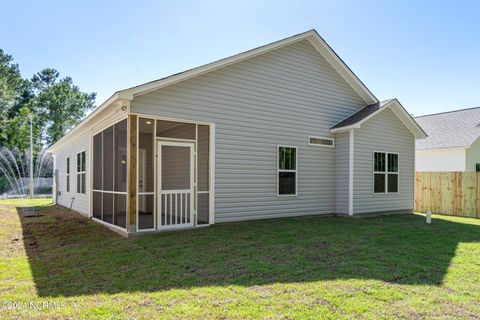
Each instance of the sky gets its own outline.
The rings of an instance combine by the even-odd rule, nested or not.
[[[64,76],[70,76],[83,92],[97,92],[96,104],[100,104],[116,91],[166,76],[315,28],[379,100],[397,98],[411,114],[419,115],[480,106],[480,1],[280,1],[226,1],[89,1],[26,1],[2,1],[0,25],[0,48],[12,55],[20,67],[23,76],[28,78],[45,67],[54,67]]]

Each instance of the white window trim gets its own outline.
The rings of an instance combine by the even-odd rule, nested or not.
[[[70,191],[71,177],[70,173],[71,169],[70,157],[67,157],[66,160],[67,164],[66,165],[66,186],[65,191],[69,193]]]
[[[298,194],[298,147],[296,146],[284,145],[277,145],[276,153],[277,153],[276,159],[277,167],[277,174],[276,172],[277,178],[277,187],[276,185],[277,191],[277,197],[296,197]],[[295,194],[280,194],[279,191],[279,173],[281,172],[295,172]],[[280,169],[279,166],[279,162],[280,148],[293,148],[296,150],[295,155],[296,155],[295,160],[295,170],[290,170]]]
[[[86,150],[81,150],[83,151],[77,152],[76,157],[76,165],[77,170],[76,173],[76,177],[77,181],[79,179],[79,175],[84,174],[85,174],[85,184],[86,182],[86,167],[87,169],[86,161],[87,157],[86,152]],[[80,154],[80,161],[82,161],[81,153],[85,153],[85,165],[84,163],[85,170],[81,171],[79,171],[78,170],[78,159],[79,159],[78,155]],[[76,189],[76,193],[78,194],[82,194],[86,195],[87,193],[86,185],[85,188],[85,192],[81,192],[82,188],[82,181],[80,178],[80,191],[77,189]],[[81,170],[82,166],[82,163],[80,163],[80,170]],[[77,183],[75,187],[77,188],[78,182]]]
[[[308,145],[316,146],[320,147],[333,148],[335,147],[335,140],[334,138],[318,136],[308,136]],[[317,139],[321,139],[328,140],[332,141],[332,145],[327,145],[311,143],[310,140],[312,138]]]
[[[372,179],[372,185],[373,193],[374,195],[389,194],[398,194],[399,192],[399,186],[400,164],[400,153],[394,152],[382,151],[378,151],[374,150],[372,154],[372,172],[373,170]],[[385,171],[375,171],[375,153],[381,153],[385,154]],[[375,192],[375,174],[384,174],[385,176],[385,191],[383,192]],[[394,154],[398,156],[398,168],[397,172],[388,172],[388,154]],[[397,191],[395,192],[388,192],[388,174],[396,174],[397,176]]]

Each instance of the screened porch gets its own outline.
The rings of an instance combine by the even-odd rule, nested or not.
[[[175,121],[153,117],[131,115],[126,119],[118,122],[94,134],[92,141],[93,145],[93,171],[92,206],[93,218],[97,220],[128,232],[142,232],[204,226],[213,223],[212,166],[213,168],[212,131],[213,125],[209,124],[180,121]]]

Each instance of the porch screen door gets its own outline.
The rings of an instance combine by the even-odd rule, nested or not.
[[[158,187],[157,204],[158,225],[159,229],[165,229],[194,226],[193,215],[194,170],[193,143],[159,141],[157,145],[158,163]]]

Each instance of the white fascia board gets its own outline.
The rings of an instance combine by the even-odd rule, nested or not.
[[[349,131],[352,129],[356,129],[361,128],[361,125],[365,122],[371,118],[375,116],[382,111],[385,110],[391,106],[391,104],[394,100],[389,101],[386,105],[367,116],[356,123],[352,124],[352,125],[331,129],[331,133],[340,133]]]
[[[348,66],[315,30],[313,30],[313,35],[309,39],[310,43],[316,48],[327,61],[357,93],[360,95],[367,105],[373,104],[379,102],[378,100],[371,92],[363,83],[353,72]]]
[[[398,101],[397,99],[393,99],[384,106],[361,120],[354,124],[348,126],[337,128],[331,129],[330,132],[334,134],[339,133],[347,132],[352,129],[356,129],[361,128],[361,125],[384,110],[391,109],[394,113],[410,131],[415,137],[415,139],[423,139],[427,137],[426,133],[423,131],[416,121],[412,118]]]
[[[353,129],[357,129],[361,127],[359,124],[353,124],[355,125],[351,125],[343,127],[332,129],[329,131],[333,134],[338,133],[343,133],[348,132]]]
[[[411,116],[400,103],[397,99],[393,99],[395,100],[392,100],[392,104],[391,108],[392,110],[395,114],[404,124],[412,133],[415,137],[415,139],[424,139],[428,136],[427,135],[414,119]]]

